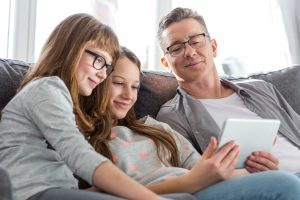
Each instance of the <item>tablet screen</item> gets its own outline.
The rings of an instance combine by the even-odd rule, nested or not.
[[[222,132],[219,138],[219,147],[232,140],[234,140],[240,149],[240,154],[236,168],[244,168],[244,163],[247,158],[252,152],[257,151],[263,151],[270,152],[272,148],[275,139],[280,125],[280,121],[273,119],[227,119],[223,125]]]

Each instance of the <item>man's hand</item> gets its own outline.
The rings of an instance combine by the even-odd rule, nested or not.
[[[275,156],[270,153],[261,151],[256,151],[258,152],[253,152],[247,159],[245,163],[246,165],[246,167],[245,167],[248,172],[253,173],[262,171],[273,170],[278,170],[279,161],[278,160]]]

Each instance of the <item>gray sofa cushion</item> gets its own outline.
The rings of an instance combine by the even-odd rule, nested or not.
[[[20,83],[23,78],[23,76],[29,68],[29,64],[26,63],[18,60],[2,59],[0,59],[0,110],[4,109],[3,108],[13,96],[15,94],[18,87]]]
[[[178,85],[176,80],[173,74],[167,72],[145,71],[143,73],[143,79],[141,84],[137,101],[135,107],[136,117],[140,118],[146,115],[149,115],[153,117],[156,117],[161,105],[169,100],[174,97],[176,93],[176,89]]]
[[[135,108],[137,117],[142,117],[148,114],[154,117],[156,116],[158,112],[161,105],[173,97],[176,93],[177,83],[174,76],[172,74],[165,72],[157,73],[159,72],[144,72],[144,76],[139,93],[138,99]],[[273,72],[257,74],[244,78],[230,78],[230,80],[234,80],[236,81],[248,78],[249,79],[261,79],[274,84],[298,114],[300,114],[300,101],[297,99],[300,98],[300,78],[300,66],[294,65],[281,70],[273,71]]]
[[[294,65],[287,68],[263,74],[258,74],[249,76],[249,78],[257,79],[261,79],[271,83],[278,89],[285,98],[287,101],[300,116],[300,100],[299,102],[300,94],[300,66],[298,65]]]

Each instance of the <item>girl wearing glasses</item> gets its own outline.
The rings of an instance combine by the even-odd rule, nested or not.
[[[112,30],[87,14],[76,14],[67,18],[58,25],[49,37],[44,46],[37,62],[30,70],[23,81],[20,90],[2,111],[2,118],[0,122],[0,157],[1,165],[5,166],[11,176],[15,200],[39,200],[62,199],[69,200],[120,199],[106,194],[82,190],[78,190],[78,183],[73,174],[83,179],[100,190],[109,193],[128,199],[163,199],[131,179],[118,169],[105,157],[95,152],[93,148],[86,140],[110,129],[110,115],[106,108],[109,99],[106,91],[107,83],[102,83],[112,70],[112,66],[118,57],[119,51],[118,39]],[[182,198],[190,198],[184,194]]]
[[[237,199],[252,200],[293,200],[300,199],[300,183],[299,179],[291,174],[275,171],[256,173],[250,175],[245,171],[240,172],[235,170],[237,159],[239,152],[238,147],[232,142],[225,145],[217,151],[217,142],[215,138],[212,138],[209,146],[201,157],[191,144],[182,136],[174,131],[167,124],[159,122],[149,117],[139,120],[135,118],[133,106],[137,99],[138,90],[141,81],[140,62],[138,58],[129,50],[124,47],[112,73],[111,80],[111,87],[110,105],[112,112],[112,131],[107,131],[101,136],[102,142],[100,141],[94,146],[96,150],[111,159],[116,165],[133,178],[149,188],[153,191],[161,194],[173,192],[186,192],[191,193],[200,200],[233,200]]]

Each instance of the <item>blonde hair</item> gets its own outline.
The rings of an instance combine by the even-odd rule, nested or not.
[[[29,82],[35,79],[48,76],[57,76],[63,80],[70,92],[73,102],[74,113],[76,117],[76,121],[80,131],[84,134],[87,139],[93,134],[107,131],[111,129],[110,116],[107,106],[109,101],[109,88],[106,82],[96,87],[93,91],[91,95],[87,97],[79,96],[78,85],[76,77],[76,68],[84,51],[88,46],[92,46],[108,52],[111,56],[113,61],[111,65],[114,65],[119,55],[119,43],[116,35],[111,28],[103,24],[92,16],[84,13],[70,15],[58,25],[50,35],[43,47],[39,58],[36,64],[30,69],[22,83],[20,89],[21,89]]]

